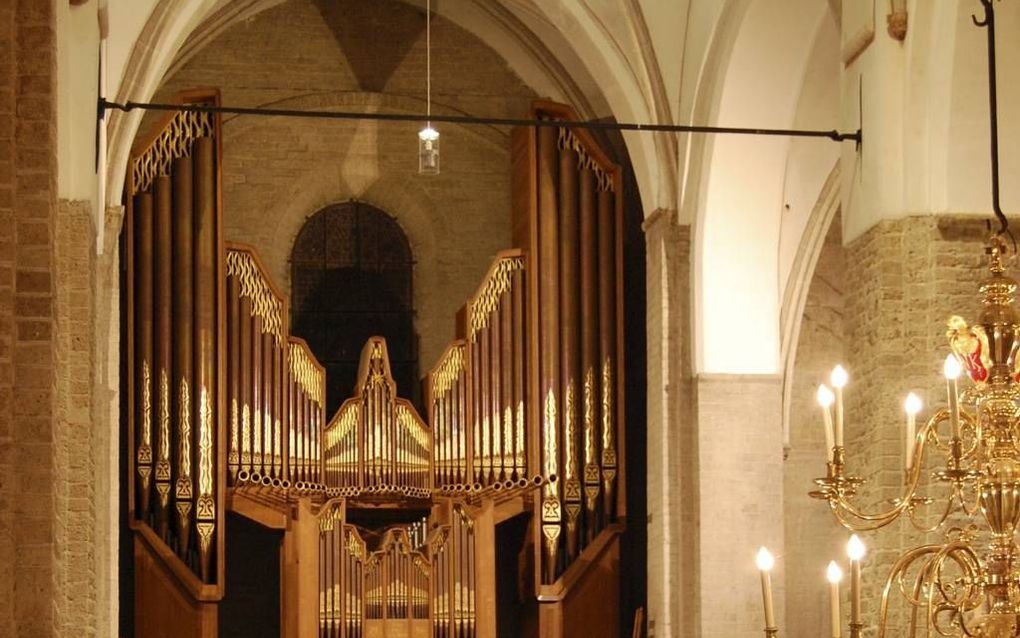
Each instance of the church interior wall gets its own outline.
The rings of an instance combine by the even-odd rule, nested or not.
[[[827,381],[830,370],[837,363],[844,362],[847,340],[844,331],[845,313],[844,304],[845,254],[841,239],[841,220],[838,213],[830,223],[811,278],[800,323],[792,375],[789,412],[789,434],[786,446],[783,475],[784,525],[786,540],[784,562],[788,577],[786,592],[787,631],[792,635],[811,635],[828,620],[829,601],[827,589],[811,586],[823,576],[822,557],[838,558],[843,551],[844,535],[831,521],[829,511],[818,502],[807,498],[807,493],[825,461],[825,437],[815,397],[817,386]]]
[[[646,226],[648,378],[648,616],[653,636],[719,636],[761,631],[760,603],[752,560],[757,544],[769,544],[782,552],[777,591],[785,588],[785,634],[805,635],[824,618],[822,568],[845,538],[818,502],[807,501],[805,481],[824,471],[814,388],[841,359],[849,371],[847,418],[851,459],[872,482],[863,499],[876,504],[896,494],[902,482],[902,398],[911,389],[929,405],[940,402],[945,317],[952,312],[975,313],[982,266],[983,217],[989,208],[983,33],[971,27],[967,2],[949,12],[916,0],[906,44],[888,36],[883,15],[857,16],[851,2],[843,2],[841,52],[870,18],[873,42],[838,70],[840,129],[853,130],[864,120],[865,148],[842,147],[843,217],[831,228],[813,273],[796,346],[788,448],[783,460],[781,391],[775,378],[738,376],[745,361],[698,378],[694,353],[704,343],[695,326],[711,321],[691,276],[715,249],[742,250],[731,234],[702,242],[690,208],[667,210]],[[57,634],[69,627],[84,635],[109,635],[116,609],[115,553],[117,449],[117,212],[111,211],[104,255],[94,254],[92,166],[84,166],[94,132],[72,106],[91,101],[95,83],[66,69],[89,66],[96,36],[83,37],[81,47],[57,47],[56,33],[92,31],[91,17],[65,20],[38,1],[16,0],[0,10],[0,37],[13,53],[0,61],[0,635]],[[508,139],[503,131],[443,128],[443,175],[426,179],[415,175],[415,127],[234,119],[225,123],[224,174],[228,235],[256,246],[286,290],[290,246],[305,217],[327,204],[359,197],[398,217],[417,255],[422,371],[453,332],[453,314],[479,280],[493,252],[509,244]],[[372,108],[400,112],[420,110],[421,36],[392,63],[388,83],[368,88],[338,52],[343,47],[311,4],[292,0],[234,25],[173,69],[155,99],[196,84],[221,86],[225,103],[310,108]],[[450,22],[437,19],[434,89],[446,111],[517,117],[536,93],[483,40]],[[665,74],[682,60],[683,79],[668,78],[669,97],[680,86],[679,113],[700,113],[692,86],[721,82],[726,69],[704,66],[722,3],[691,1],[687,55],[667,49],[657,24],[651,35]],[[908,532],[897,527],[877,536],[865,566],[868,609],[875,609],[879,576]],[[1015,163],[1016,85],[1000,82],[1004,176]],[[111,14],[118,34],[140,32],[157,2],[117,3]],[[337,63],[331,67],[307,58],[287,38],[318,19],[322,25],[307,43]],[[117,38],[111,51],[117,85],[134,57],[135,36]],[[796,248],[801,238],[794,225],[761,253],[782,273],[782,246]],[[1000,2],[1000,35],[1020,23],[1020,7]],[[787,169],[770,186],[788,193],[805,184]],[[708,523],[719,519],[750,522],[727,537]],[[755,292],[753,282],[738,280],[721,294],[738,297]],[[1018,53],[1016,43],[1001,40],[1000,73]],[[638,181],[649,191],[648,153],[644,153]],[[629,43],[623,55],[639,69],[640,48]],[[703,183],[687,183],[689,199],[704,197]],[[597,80],[618,90],[626,84],[609,73]],[[661,191],[644,197],[648,213],[656,209]],[[776,311],[776,324],[782,294],[762,304]],[[724,124],[772,125],[757,118]],[[740,483],[753,471],[755,491]],[[676,19],[646,10],[649,19]],[[188,31],[177,24],[177,46]],[[215,2],[192,2],[207,12]],[[1006,188],[1007,209],[1017,196]],[[717,170],[706,164],[691,176]],[[814,203],[806,188],[799,202]],[[619,95],[596,104],[620,104]]]

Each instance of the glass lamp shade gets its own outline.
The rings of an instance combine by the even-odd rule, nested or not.
[[[439,174],[440,170],[440,136],[438,132],[429,125],[418,133],[419,142],[419,174]]]

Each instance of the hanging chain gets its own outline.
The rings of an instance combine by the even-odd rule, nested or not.
[[[990,133],[990,142],[993,212],[999,223],[998,235],[1008,235],[1016,253],[1017,241],[1008,227],[1008,220],[1002,210],[1000,200],[999,155],[998,132],[997,85],[996,56],[995,23],[993,0],[980,0],[984,11],[984,19],[980,20],[973,14],[972,19],[975,25],[987,29],[987,41]]]

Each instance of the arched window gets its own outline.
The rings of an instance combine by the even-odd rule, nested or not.
[[[417,401],[419,391],[416,335],[413,324],[413,261],[408,241],[402,229],[390,215],[366,203],[352,201],[323,208],[308,219],[295,240],[291,260],[291,332],[307,341],[312,351],[325,367],[327,376],[327,419],[333,415],[341,403],[352,394],[362,346],[370,336],[378,335],[386,338],[399,394]]]

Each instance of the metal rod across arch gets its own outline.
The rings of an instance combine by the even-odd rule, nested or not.
[[[471,125],[506,126],[523,126],[628,131],[667,132],[820,138],[836,142],[853,141],[859,146],[863,139],[861,129],[849,133],[830,130],[731,127],[620,122],[597,120],[581,120],[571,121],[482,117],[459,115],[429,115],[283,109],[252,107],[237,107],[217,105],[153,103],[128,101],[123,103],[113,102],[100,98],[98,103],[100,118],[109,110],[120,110],[126,112],[137,110],[203,112],[224,114],[347,120],[364,120],[406,122],[435,122]]]

